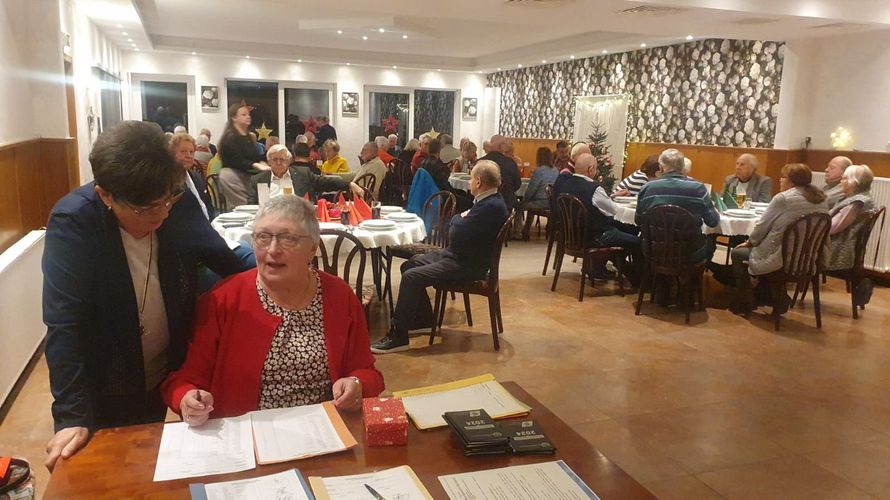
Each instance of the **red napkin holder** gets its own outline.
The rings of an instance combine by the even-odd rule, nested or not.
[[[400,398],[382,397],[380,398],[367,398],[363,400],[362,407],[366,446],[372,447],[387,446],[402,446],[407,445],[408,418]]]

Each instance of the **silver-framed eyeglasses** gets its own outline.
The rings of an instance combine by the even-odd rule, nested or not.
[[[279,247],[286,250],[291,250],[297,247],[303,239],[308,239],[311,237],[307,235],[300,235],[288,233],[281,233],[257,232],[252,234],[255,247],[263,248],[264,249],[270,247],[273,240],[277,240]]]

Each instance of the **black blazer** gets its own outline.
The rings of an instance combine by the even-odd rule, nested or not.
[[[77,426],[96,428],[134,423],[126,420],[128,398],[144,400],[146,390],[136,297],[116,217],[104,205],[94,190],[95,184],[90,182],[68,194],[53,207],[47,226],[43,259],[43,318],[47,328],[45,354],[49,368],[55,430]],[[244,266],[210,225],[190,191],[186,192],[157,231],[159,278],[168,320],[170,340],[168,351],[169,369],[175,371],[183,362],[191,332],[196,300],[197,264],[203,263],[216,273],[225,276],[244,270]]]
[[[295,196],[303,197],[307,192],[314,203],[320,193],[343,190],[349,188],[349,182],[338,176],[330,176],[318,175],[311,172],[307,166],[290,165],[289,170]],[[272,171],[265,171],[252,176],[247,204],[258,204],[258,192],[257,187],[259,183],[271,184]]]
[[[497,151],[494,151],[479,159],[482,160],[489,160],[495,162],[499,167],[501,178],[501,183],[499,190],[504,199],[507,209],[510,210],[516,205],[517,201],[516,191],[521,187],[521,177],[517,166],[514,160]]]
[[[474,204],[464,217],[459,213],[452,217],[449,229],[449,245],[447,249],[465,269],[470,279],[483,279],[489,269],[492,255],[498,233],[508,217],[508,212],[502,196],[498,192]]]
[[[201,200],[207,208],[209,220],[214,220],[219,214],[213,205],[207,189],[206,183],[199,173],[189,170],[187,173],[195,185],[197,191]],[[198,207],[199,211],[200,207]]]

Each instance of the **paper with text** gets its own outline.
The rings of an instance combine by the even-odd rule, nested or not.
[[[209,420],[200,427],[190,427],[183,422],[164,424],[154,477],[154,481],[160,481],[241,471],[253,469],[256,465],[253,449],[250,418],[247,414],[239,417],[216,419]]]
[[[510,467],[474,472],[440,476],[439,480],[451,500],[598,500],[599,497],[561,460],[557,461]]]
[[[190,484],[190,492],[193,500],[244,500],[263,499],[286,500],[313,500],[314,497],[299,472],[295,468],[275,474],[248,479],[206,484]]]
[[[433,498],[426,489],[409,466],[401,466],[372,473],[323,478],[319,477],[310,477],[309,481],[317,500],[335,499],[340,500],[366,500],[383,498],[389,500],[432,500]]]
[[[252,424],[258,464],[275,463],[345,450],[357,444],[332,404],[328,403],[288,408],[255,411],[250,414]]]
[[[425,429],[448,425],[441,416],[444,412],[483,409],[494,419],[527,414],[531,408],[515,398],[500,384],[489,375],[479,377],[431,387],[398,392],[393,394],[401,398],[407,412],[418,428]],[[465,384],[469,381],[474,383]]]

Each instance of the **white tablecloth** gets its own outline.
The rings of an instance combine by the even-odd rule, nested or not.
[[[424,223],[419,218],[414,222],[396,222],[396,228],[389,230],[369,230],[354,226],[352,233],[366,248],[378,248],[392,245],[419,242],[427,236]],[[225,228],[217,219],[210,224],[221,236],[247,245],[252,247],[252,230],[241,226]],[[322,243],[329,249],[337,237],[331,236],[322,236]]]
[[[449,179],[449,183],[453,188],[468,191],[469,189],[469,179],[462,178],[454,176],[450,176]],[[523,197],[528,187],[529,179],[527,178],[523,178],[520,188],[516,191],[516,195],[519,197]]]
[[[724,214],[720,214],[720,223],[714,228],[703,226],[703,230],[705,234],[719,234],[728,236],[739,235],[749,235],[760,218],[742,218],[734,217]],[[616,203],[616,209],[615,220],[629,224],[635,224],[635,208],[630,207],[626,204]]]

